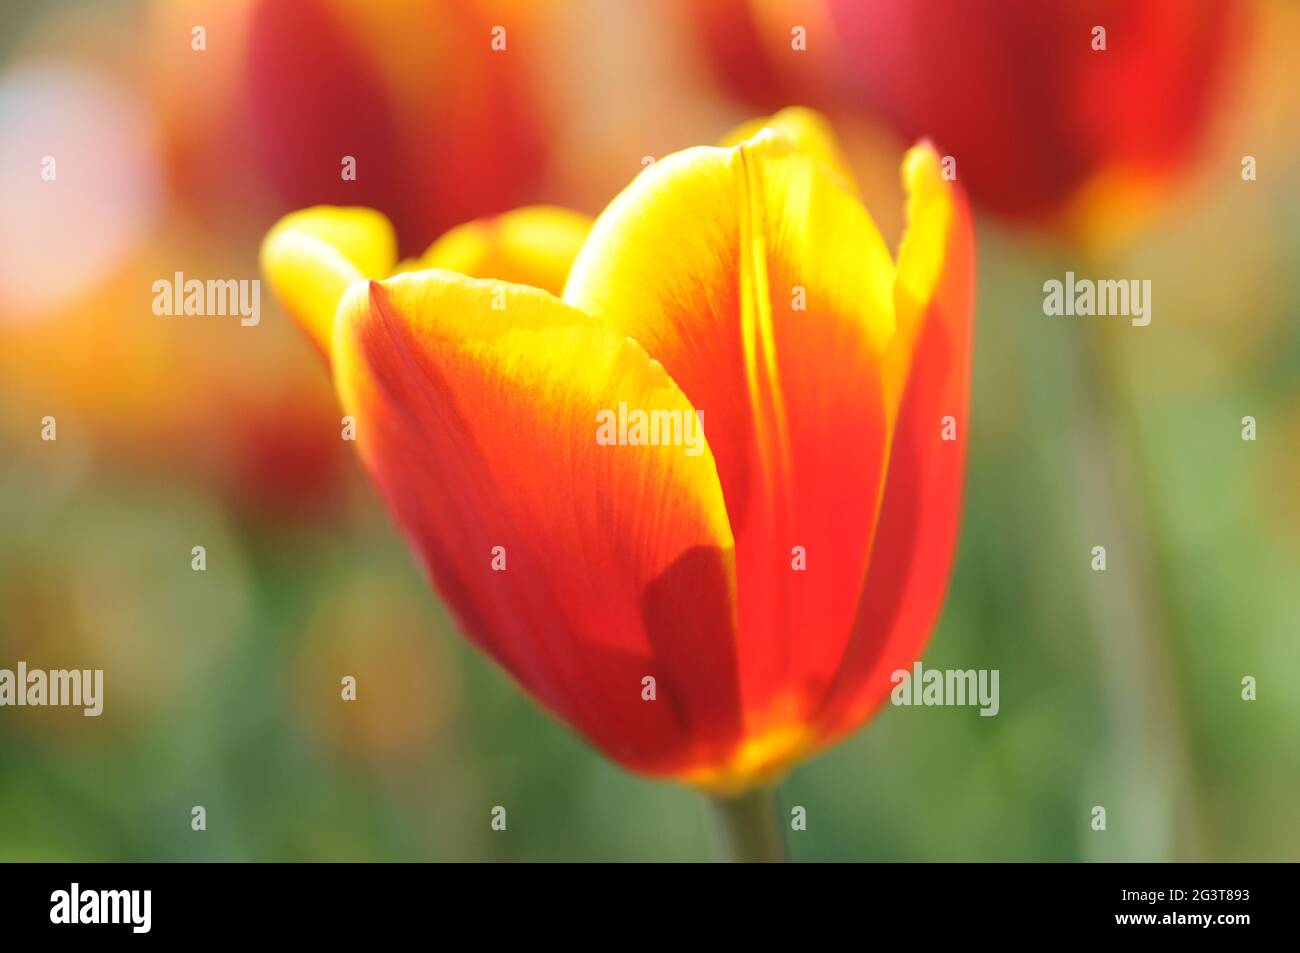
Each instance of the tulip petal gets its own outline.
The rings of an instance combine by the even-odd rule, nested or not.
[[[942,607],[958,533],[967,442],[974,282],[974,241],[969,213],[963,196],[942,177],[938,157],[926,144],[910,151],[903,165],[904,183],[909,193],[909,226],[900,254],[896,299],[899,332],[886,364],[886,389],[898,391],[900,400],[871,562],[850,641],[834,685],[818,720],[829,741],[857,727],[890,692],[892,672],[910,668],[918,658]],[[952,416],[956,439],[944,439],[944,418]]]
[[[741,690],[746,713],[746,740],[735,756],[734,770],[759,776],[771,773],[803,746],[797,729],[832,679],[848,640],[868,562],[892,413],[884,393],[881,364],[894,331],[894,265],[867,211],[828,168],[778,131],[766,130],[733,149],[693,148],[651,165],[598,219],[570,275],[564,300],[624,331],[660,361],[694,406],[703,410],[735,539],[741,633]]]
[[[336,382],[345,411],[356,416],[359,452],[390,508],[471,639],[508,669],[536,699],[625,765],[648,772],[681,775],[734,749],[740,730],[735,651],[734,547],[712,453],[705,442],[693,453],[681,445],[603,445],[597,441],[598,413],[620,406],[690,415],[695,410],[663,368],[627,337],[539,289],[430,270],[352,286],[339,308],[334,345]],[[657,698],[644,699],[652,676]]]
[[[262,272],[285,308],[328,358],[334,330],[334,313],[348,286],[365,278],[386,278],[397,260],[397,239],[387,218],[372,209],[321,205],[284,216],[262,239]]]
[[[593,223],[589,216],[564,208],[549,206],[530,206],[489,218],[475,220],[452,229],[434,243],[422,257],[398,270],[441,269],[479,278],[529,285],[557,295],[561,294],[571,266]]]
[[[767,118],[751,120],[733,130],[718,144],[729,147],[738,145],[754,137],[765,128],[773,129],[787,136],[800,148],[823,163],[839,177],[841,184],[849,191],[857,194],[856,180],[848,161],[829,123],[819,112],[803,107],[788,107]]]

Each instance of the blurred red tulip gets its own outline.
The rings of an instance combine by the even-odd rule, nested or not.
[[[1086,202],[1093,214],[1149,200],[1194,150],[1239,47],[1250,4],[1241,0],[1100,0],[1090,4],[1015,0],[992,3],[956,3],[946,0],[828,0],[850,67],[861,81],[867,105],[892,123],[905,139],[927,135],[956,160],[957,173],[975,200],[1009,218],[1043,224],[1077,217]]]
[[[92,293],[76,295],[67,306],[36,321],[0,325],[0,397],[13,420],[22,421],[27,439],[37,439],[39,421],[47,414],[57,417],[60,439],[93,448],[116,466],[168,473],[216,491],[241,512],[290,520],[322,517],[342,503],[352,463],[332,394],[319,378],[309,353],[284,326],[270,321],[251,329],[221,318],[159,316],[150,312],[151,284],[178,260],[191,260],[196,253],[181,235],[169,234],[140,249],[118,276]],[[237,273],[237,264],[225,259],[213,266],[217,273]]]
[[[252,154],[253,144],[242,93],[250,17],[256,0],[154,0],[147,6],[147,31],[141,46],[147,57],[145,76],[161,128],[169,188],[174,196],[210,226],[215,239],[225,231],[211,227],[213,220],[245,215],[248,204],[263,204],[266,188],[257,177],[230,174],[233,160]]]
[[[342,439],[339,415],[331,412],[322,391],[313,385],[294,388],[265,388],[255,393],[232,393],[214,383],[210,391],[214,406],[224,396],[224,417],[210,422],[208,432],[222,432],[222,449],[226,456],[222,463],[201,459],[190,464],[199,480],[216,470],[236,509],[248,516],[289,522],[326,518],[344,502],[349,463],[347,443]]]
[[[699,41],[717,82],[741,103],[761,110],[774,111],[793,101],[824,108],[831,106],[842,92],[840,51],[824,0],[711,0],[707,2],[681,0],[685,22]]]
[[[395,224],[402,253],[416,253],[447,228],[476,217],[501,212],[525,200],[543,172],[544,149],[525,75],[531,35],[524,6],[441,0],[396,0],[382,4],[340,0],[270,0],[257,4],[249,24],[247,98],[258,155],[271,182],[283,200],[282,210],[320,203],[363,205],[383,211]],[[355,179],[345,178],[344,157],[355,159]]]

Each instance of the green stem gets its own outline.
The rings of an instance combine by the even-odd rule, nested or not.
[[[1095,624],[1108,677],[1108,708],[1116,725],[1116,777],[1138,832],[1130,846],[1132,859],[1154,860],[1189,859],[1199,853],[1199,812],[1190,778],[1183,713],[1178,702],[1157,553],[1153,551],[1154,540],[1139,530],[1144,520],[1154,538],[1159,517],[1141,476],[1141,441],[1134,418],[1133,402],[1107,333],[1114,330],[1095,323],[1082,334],[1076,350],[1079,389],[1078,487],[1092,532],[1087,542],[1109,540],[1108,552],[1119,554],[1125,571],[1107,574],[1105,595],[1094,602]],[[1181,852],[1174,844],[1174,832],[1181,832]]]
[[[735,797],[713,799],[715,817],[725,859],[735,862],[758,863],[785,862],[787,857],[782,820],[778,810],[775,789],[758,787]]]

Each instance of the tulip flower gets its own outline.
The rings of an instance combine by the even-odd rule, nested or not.
[[[1252,2],[1159,0],[1139,4],[1102,0],[1091,4],[1010,0],[993,5],[932,0],[720,0],[716,3],[686,4],[686,20],[721,85],[742,102],[764,109],[774,100],[798,99],[870,122],[884,121],[908,141],[924,135],[957,161],[959,176],[974,200],[1008,220],[1059,231],[1087,243],[1096,239],[1099,225],[1112,232],[1139,222],[1192,156],[1239,56]]]
[[[330,0],[257,0],[249,14],[246,38],[247,106],[259,164],[287,208],[323,201],[369,204],[392,216],[403,249],[423,247],[434,236],[466,218],[505,211],[532,191],[545,165],[545,137],[528,83],[530,45],[516,35],[527,36],[538,15],[523,4],[488,4],[473,0],[387,0],[383,3]]]
[[[1011,0],[991,6],[930,0],[829,0],[838,39],[860,82],[867,107],[890,121],[904,137],[928,136],[956,159],[959,176],[975,199],[1008,219],[1080,231],[1154,201],[1195,149],[1238,50],[1249,3],[1233,0],[1151,0],[1138,4],[1109,0],[1087,4]]]
[[[826,0],[677,0],[676,7],[683,30],[695,40],[716,82],[737,101],[758,109],[770,109],[791,101],[804,102],[825,109],[851,96],[851,84],[844,82],[842,57]]]
[[[264,240],[262,266],[277,294],[328,357],[344,412],[355,416],[360,459],[469,638],[505,668],[536,700],[625,767],[730,797],[777,781],[791,766],[861,725],[889,693],[891,673],[917,659],[940,609],[958,528],[967,424],[974,249],[966,204],[928,145],[915,147],[902,164],[910,224],[895,261],[860,199],[824,122],[805,111],[784,112],[732,146],[690,148],[647,167],[592,223],[555,209],[531,209],[465,227],[397,275],[391,226],[372,210],[317,208],[289,215]],[[703,446],[682,446],[669,425],[618,441],[599,440],[599,422],[620,409],[705,425]]]

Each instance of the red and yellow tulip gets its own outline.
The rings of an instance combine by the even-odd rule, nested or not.
[[[289,215],[265,238],[262,265],[278,296],[328,357],[344,412],[355,416],[361,460],[470,639],[508,670],[531,695],[619,763],[730,795],[777,778],[796,762],[860,725],[889,693],[891,672],[916,660],[939,612],[957,534],[967,429],[974,248],[966,205],[928,146],[914,147],[902,162],[910,226],[894,260],[818,116],[791,109],[731,146],[688,148],[645,169],[593,222],[562,210],[537,207],[461,227],[416,262],[398,265],[392,228],[381,215],[365,209],[315,208]],[[599,414],[621,406],[704,417],[706,441],[696,454],[668,442],[605,446],[595,438]]]

